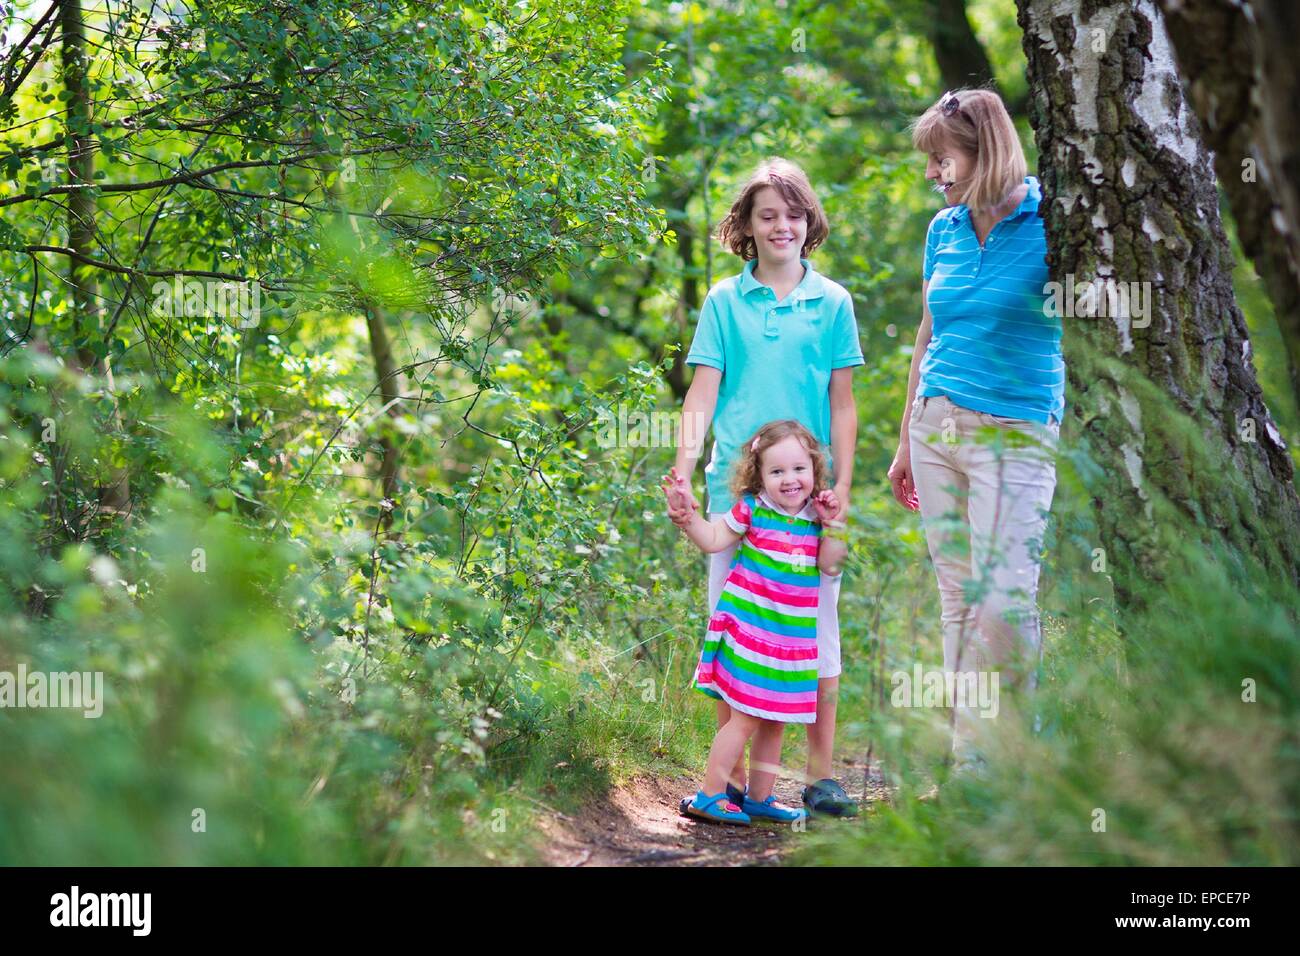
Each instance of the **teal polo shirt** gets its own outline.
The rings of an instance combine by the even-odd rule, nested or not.
[[[830,410],[829,387],[832,370],[864,364],[851,296],[842,286],[816,272],[807,260],[801,260],[806,272],[798,285],[782,301],[776,301],[774,291],[753,277],[756,260],[749,261],[741,274],[722,280],[710,290],[702,306],[692,344],[685,361],[690,365],[707,365],[723,372],[712,424],[714,443],[706,468],[707,512],[729,511],[735,500],[728,487],[738,449],[763,425],[775,420],[794,419],[806,426],[824,448],[829,468],[834,466],[830,453]]]
[[[956,405],[995,415],[1047,423],[1050,415],[1060,422],[1064,406],[1065,371],[1061,347],[1062,321],[1046,314],[1047,248],[1043,220],[1037,215],[1042,196],[1038,179],[1029,175],[1027,195],[1014,212],[994,226],[981,249],[966,205],[945,208],[934,217],[927,232],[923,274],[928,283],[927,300],[932,318],[932,337],[920,367],[919,395],[947,395]]]

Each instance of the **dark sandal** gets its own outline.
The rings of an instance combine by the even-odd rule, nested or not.
[[[827,778],[818,781],[805,788],[802,795],[803,801],[811,812],[836,817],[852,817],[858,815],[858,804],[849,797],[846,792],[834,779]]]

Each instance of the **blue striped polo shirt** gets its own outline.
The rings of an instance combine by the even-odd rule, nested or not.
[[[932,317],[932,337],[921,364],[918,393],[927,396],[946,394],[956,405],[995,415],[1047,423],[1050,415],[1060,422],[1064,408],[1065,369],[1061,351],[1062,319],[1046,315],[1047,249],[1043,220],[1037,215],[1042,196],[1038,178],[1029,175],[1027,195],[1013,213],[995,225],[980,248],[967,205],[944,208],[931,220],[926,239],[923,274],[928,283],[927,301]]]

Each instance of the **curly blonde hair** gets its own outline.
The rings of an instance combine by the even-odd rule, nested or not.
[[[806,174],[799,166],[785,159],[773,158],[760,164],[745,185],[717,229],[717,237],[723,246],[746,261],[757,258],[757,245],[753,236],[745,233],[750,224],[756,194],[768,185],[775,189],[786,203],[804,212],[806,219],[806,233],[800,255],[805,257],[819,246],[829,234],[829,223],[819,200]]]
[[[734,468],[729,488],[738,499],[747,495],[755,495],[764,489],[761,468],[761,457],[764,451],[787,437],[795,435],[808,452],[813,468],[814,482],[813,495],[829,486],[829,471],[825,456],[817,439],[806,427],[796,420],[778,420],[764,425],[743,445]]]

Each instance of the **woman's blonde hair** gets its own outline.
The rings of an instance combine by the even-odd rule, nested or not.
[[[993,91],[982,89],[960,89],[946,94],[923,113],[912,126],[913,145],[920,151],[930,153],[956,148],[975,157],[975,166],[970,185],[964,195],[964,204],[974,211],[990,210],[1000,206],[1027,175],[1027,165],[1017,132],[1000,96]],[[945,114],[943,106],[950,96],[956,100],[956,108]]]
[[[737,498],[747,495],[754,495],[763,489],[761,458],[763,452],[788,436],[795,435],[808,452],[813,466],[813,495],[828,487],[829,472],[824,455],[816,438],[805,426],[794,420],[778,420],[762,426],[742,447],[732,474],[730,489]]]
[[[807,176],[799,166],[780,157],[763,161],[748,180],[717,229],[717,237],[726,249],[748,261],[757,258],[757,246],[753,236],[744,234],[753,211],[755,195],[762,189],[769,186],[775,189],[787,204],[804,212],[807,226],[801,256],[805,257],[821,244],[829,233],[828,220]]]

